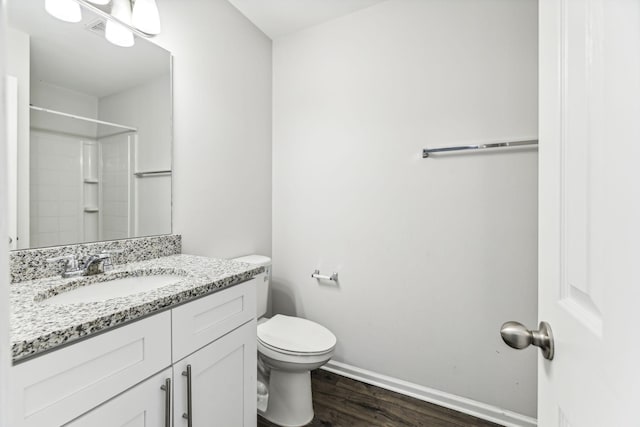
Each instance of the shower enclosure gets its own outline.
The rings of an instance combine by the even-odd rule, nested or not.
[[[46,246],[89,241],[125,238],[135,235],[135,189],[134,176],[137,129],[123,124],[111,123],[92,118],[31,105],[30,158],[30,237],[32,246]]]

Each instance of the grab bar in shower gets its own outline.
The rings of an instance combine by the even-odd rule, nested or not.
[[[431,149],[427,148],[423,149],[422,157],[427,158],[434,153],[438,153],[460,151],[489,149],[498,148],[521,147],[521,146],[538,145],[538,140],[527,140],[523,141],[515,141],[492,143],[488,143],[472,145],[454,146],[450,147],[436,148]]]

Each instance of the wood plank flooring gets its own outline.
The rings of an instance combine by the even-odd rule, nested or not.
[[[478,427],[495,427],[499,425],[452,410],[373,386],[322,370],[312,371],[312,385],[315,416],[309,426],[314,427]],[[257,427],[278,427],[259,416]]]

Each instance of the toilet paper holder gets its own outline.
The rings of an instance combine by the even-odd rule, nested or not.
[[[338,273],[336,272],[332,273],[331,276],[323,275],[321,275],[319,270],[317,269],[312,273],[311,277],[316,279],[323,280],[327,280],[337,282],[338,280]]]

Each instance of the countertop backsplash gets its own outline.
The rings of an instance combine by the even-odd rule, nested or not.
[[[180,234],[156,236],[97,242],[21,250],[10,252],[10,269],[11,283],[27,281],[60,275],[64,269],[64,262],[49,264],[47,259],[64,255],[75,254],[80,258],[107,250],[123,250],[123,254],[112,254],[112,263],[115,265],[146,260],[178,254],[182,251]]]

